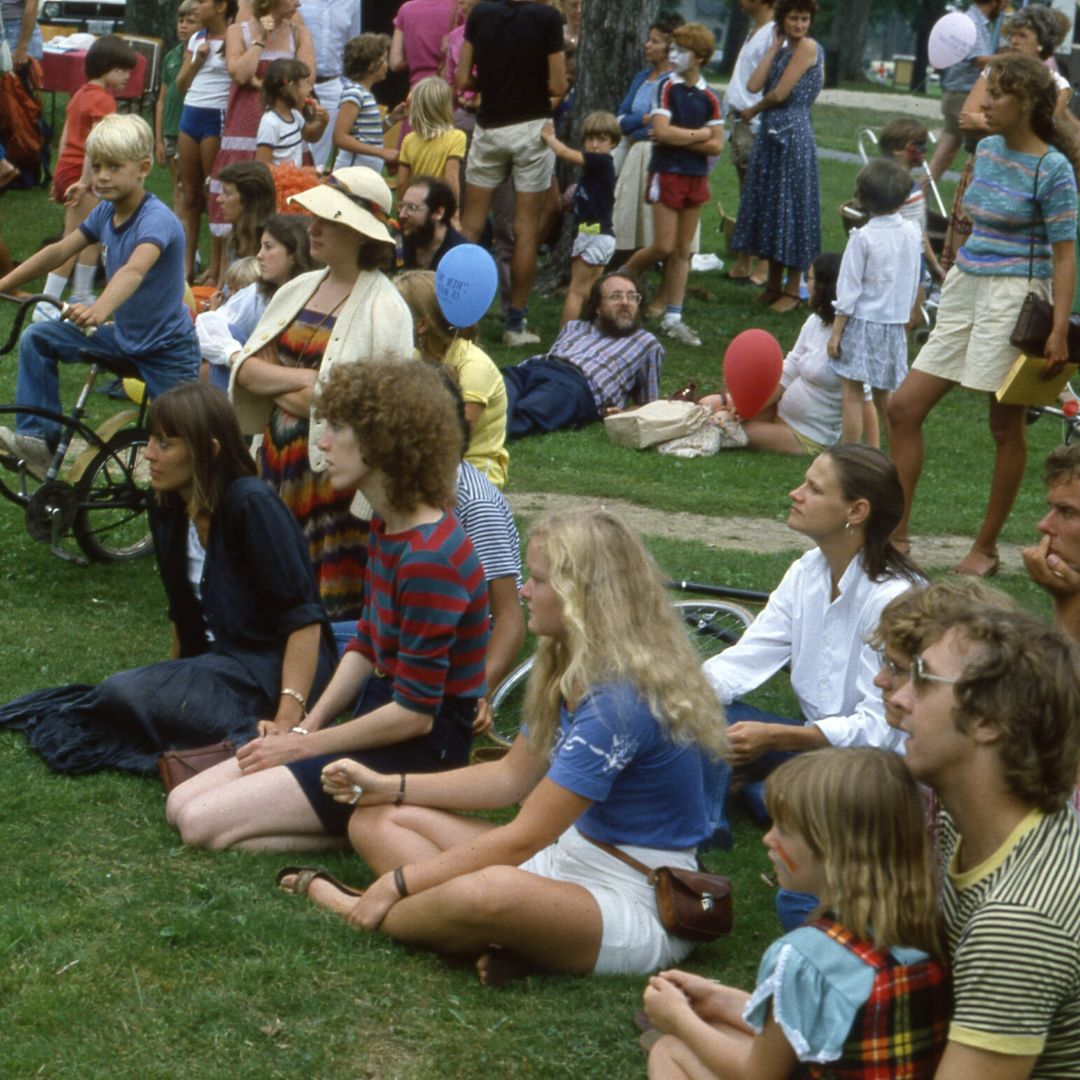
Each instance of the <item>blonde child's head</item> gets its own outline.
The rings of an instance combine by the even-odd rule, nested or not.
[[[91,130],[86,141],[86,154],[91,162],[102,161],[117,164],[152,160],[154,145],[153,131],[143,118],[135,114],[121,114],[115,113],[102,118]]]
[[[581,139],[583,146],[587,139],[596,138],[607,138],[613,150],[620,141],[622,133],[617,119],[614,114],[606,111],[594,111],[586,116],[582,124]]]
[[[455,329],[450,325],[438,304],[435,282],[436,276],[433,271],[409,270],[398,274],[393,281],[412,313],[418,346],[424,354],[441,360],[445,359],[455,339]],[[475,332],[471,329],[460,336],[471,338]]]
[[[250,285],[261,282],[258,261],[254,255],[234,260],[227,268],[224,277],[224,284],[233,294]]]
[[[197,0],[182,0],[177,9],[177,18],[178,32],[183,43],[201,24],[199,17]]]
[[[432,139],[453,128],[453,104],[449,86],[443,78],[432,76],[420,80],[412,89],[409,96],[408,112],[410,125],[424,141]]]
[[[877,158],[865,165],[856,176],[855,197],[859,205],[872,216],[886,215],[898,212],[911,193],[912,183],[910,174],[902,165],[890,158]]]
[[[357,83],[378,67],[387,56],[390,46],[390,39],[386,34],[370,33],[363,33],[349,40],[344,47],[343,69],[346,76]]]
[[[819,911],[828,911],[856,936],[871,938],[878,947],[910,946],[941,954],[940,926],[924,803],[918,787],[899,754],[871,748],[831,748],[798,755],[777,768],[766,781],[765,802],[770,816],[779,828],[798,834],[821,865],[825,880]]]

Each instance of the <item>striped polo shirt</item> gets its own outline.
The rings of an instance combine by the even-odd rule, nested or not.
[[[1038,1056],[1031,1078],[1080,1078],[1080,820],[1071,806],[1048,816],[1034,809],[1016,828],[999,850],[984,863],[962,873],[956,870],[960,838],[947,812],[940,815],[942,851],[949,868],[944,881],[942,903],[953,969],[955,1008],[949,1032],[950,1041],[1006,1055]]]
[[[393,699],[407,709],[435,714],[444,697],[475,698],[486,694],[485,664],[489,634],[489,615],[485,574],[471,543],[453,514],[447,512],[434,524],[418,526],[397,534],[387,534],[384,521],[374,516],[371,523],[363,613],[347,650],[360,652],[394,680]]]

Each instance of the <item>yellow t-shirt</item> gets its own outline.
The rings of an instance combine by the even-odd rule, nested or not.
[[[451,129],[429,140],[422,140],[416,132],[411,132],[405,136],[400,149],[399,158],[401,164],[410,166],[412,177],[429,176],[440,179],[444,177],[446,163],[449,158],[464,159],[466,150],[466,137],[464,132],[456,129]]]
[[[465,403],[480,403],[484,408],[473,428],[465,459],[485,475],[501,489],[507,481],[509,456],[505,446],[507,415],[507,398],[504,381],[494,362],[473,342],[458,338],[451,346],[444,361],[456,374]]]

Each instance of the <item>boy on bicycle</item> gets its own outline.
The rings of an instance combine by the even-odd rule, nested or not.
[[[20,340],[16,403],[60,412],[58,363],[80,361],[79,349],[130,360],[154,397],[172,386],[198,377],[199,349],[189,313],[184,304],[184,234],[178,218],[155,196],[144,190],[144,181],[152,166],[154,139],[150,126],[139,116],[113,114],[102,119],[91,131],[85,144],[94,191],[102,201],[75,231],[38,252],[0,280],[0,292],[7,292],[52,269],[94,243],[103,244],[107,285],[93,305],[70,304],[62,321],[41,322],[29,328]],[[0,426],[0,448],[20,458],[34,475],[44,476],[60,433],[58,424],[43,417],[19,413],[15,432]]]

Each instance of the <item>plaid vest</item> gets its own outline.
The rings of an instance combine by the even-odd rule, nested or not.
[[[891,954],[875,948],[829,918],[810,923],[876,970],[869,997],[858,1011],[839,1060],[825,1064],[803,1063],[793,1075],[801,1080],[931,1080],[945,1048],[952,1007],[951,985],[946,965],[933,959],[910,965],[900,964]]]

